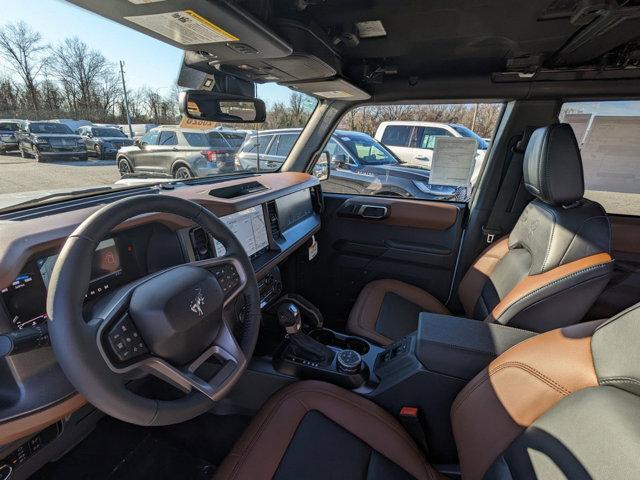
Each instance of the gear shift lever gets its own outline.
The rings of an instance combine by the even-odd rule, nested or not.
[[[333,360],[334,353],[331,349],[301,332],[301,317],[299,309],[295,304],[288,302],[283,302],[279,307],[277,312],[280,325],[284,327],[289,337],[290,345],[290,353],[301,359],[316,363],[322,363]]]
[[[287,334],[292,335],[300,332],[302,321],[300,312],[298,308],[295,304],[288,302],[284,302],[279,307],[277,312],[280,325],[285,328]]]

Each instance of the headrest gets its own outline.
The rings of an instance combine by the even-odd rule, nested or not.
[[[582,198],[584,193],[584,180],[581,155],[571,126],[567,124],[556,124],[536,129],[533,133],[525,152],[523,168],[525,186],[529,192],[545,203],[556,206],[564,206],[572,204]]]

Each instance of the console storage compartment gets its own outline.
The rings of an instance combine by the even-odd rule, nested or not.
[[[431,371],[455,377],[470,380],[495,358],[516,344],[537,334],[503,325],[438,314],[422,312],[419,316],[419,322],[417,334],[416,355],[425,368]]]

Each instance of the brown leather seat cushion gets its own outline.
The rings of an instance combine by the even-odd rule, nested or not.
[[[314,381],[303,381],[281,390],[266,403],[216,473],[215,479],[248,479],[257,480],[283,476],[279,470],[282,462],[296,435],[300,425],[308,414],[318,412],[331,422],[366,444],[370,450],[384,457],[384,461],[394,464],[393,468],[399,468],[417,479],[432,479],[443,478],[427,462],[409,435],[391,415],[370,401],[331,384]],[[336,460],[329,458],[318,458],[318,449],[303,449],[301,462],[331,462]],[[317,446],[334,443],[334,448],[345,448],[341,445],[335,445],[338,440],[319,435],[314,441]],[[340,476],[340,472],[335,472],[335,476]],[[308,477],[304,474],[298,478]]]
[[[409,302],[418,306],[421,310],[441,314],[450,314],[449,310],[438,300],[426,291],[414,286],[397,280],[386,279],[371,282],[362,290],[350,314],[347,324],[347,331],[371,340],[382,345],[387,345],[398,339],[387,336],[382,332],[378,331],[377,326],[385,297],[390,294],[394,294]],[[417,315],[407,320],[413,322],[413,327],[409,331],[415,330],[418,320]]]

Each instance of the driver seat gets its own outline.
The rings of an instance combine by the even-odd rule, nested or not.
[[[640,351],[640,306],[635,306],[610,320],[584,323],[551,331],[531,338],[515,346],[497,358],[462,389],[451,407],[451,421],[464,479],[566,478],[583,479],[636,478],[640,469]],[[216,479],[302,479],[309,480],[335,478],[356,479],[446,479],[429,464],[411,438],[391,415],[371,401],[335,386],[315,381],[302,381],[282,390],[267,402],[216,473]]]

